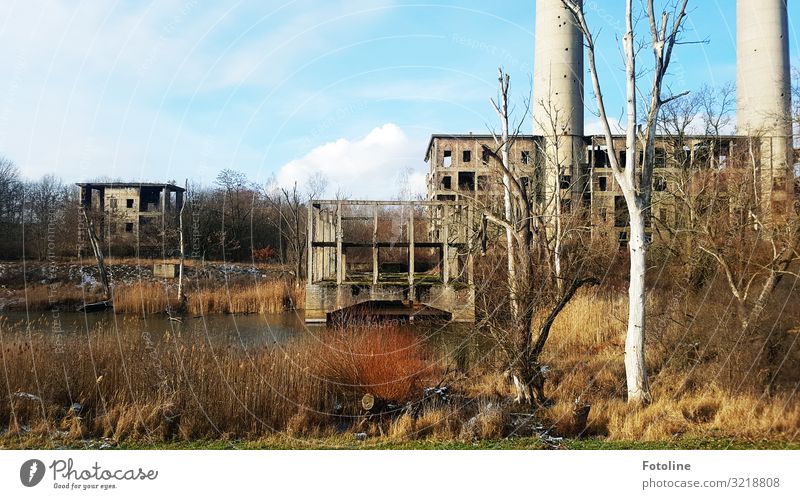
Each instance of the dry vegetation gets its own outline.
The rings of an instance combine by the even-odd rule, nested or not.
[[[118,336],[100,328],[87,335],[30,335],[22,330],[9,330],[7,323],[0,323],[0,341],[2,348],[3,381],[9,389],[0,392],[0,428],[4,428],[6,438],[21,434],[81,438],[100,438],[156,442],[172,439],[231,438],[254,438],[276,432],[305,437],[331,435],[337,424],[351,425],[361,396],[369,391],[399,403],[437,369],[425,356],[425,350],[406,332],[385,329],[380,337],[363,332],[338,332],[291,343],[283,347],[266,346],[249,349],[228,345],[213,345],[196,338],[131,333]]]
[[[156,443],[171,440],[258,438],[279,434],[300,438],[319,438],[360,431],[393,442],[414,440],[467,441],[533,434],[514,417],[524,409],[510,403],[509,379],[492,367],[492,353],[482,352],[480,360],[463,373],[446,370],[450,362],[409,331],[389,328],[329,331],[280,346],[243,347],[211,344],[197,338],[129,333],[119,337],[101,328],[88,335],[30,335],[0,324],[4,384],[9,388],[0,392],[0,428],[6,429],[6,440],[20,435],[70,439],[107,437],[115,441]],[[582,291],[559,318],[543,360],[551,367],[545,389],[553,404],[536,411],[534,421],[555,436],[604,438],[608,441],[671,441],[687,438],[793,442],[800,440],[800,405],[797,394],[800,361],[795,312],[785,310],[766,321],[771,329],[760,338],[737,339],[726,326],[724,302],[697,302],[685,310],[687,316],[655,314],[648,358],[654,401],[646,406],[626,404],[622,351],[624,298],[608,291]],[[403,408],[387,415],[364,419],[359,402],[366,392]],[[423,390],[445,380],[450,388],[448,401],[423,400]],[[591,405],[586,428],[575,422],[575,399]],[[650,304],[654,311],[667,309],[664,300],[676,300],[675,293],[663,293]],[[704,319],[685,323],[702,306]],[[69,409],[77,401],[81,410]]]
[[[622,295],[582,293],[564,312],[557,323],[552,345],[546,354],[546,361],[552,368],[547,387],[555,403],[541,414],[543,420],[560,435],[575,435],[573,410],[576,397],[592,406],[584,436],[602,436],[614,440],[660,441],[687,437],[794,440],[800,439],[800,347],[796,330],[799,310],[782,307],[792,290],[786,290],[777,306],[782,311],[766,319],[764,330],[754,337],[742,338],[723,300],[708,299],[715,294],[713,288],[708,295],[664,291],[650,301],[652,331],[647,358],[653,393],[653,403],[643,406],[627,404],[625,400],[623,350],[625,301]]]
[[[198,284],[187,290],[188,298],[186,311],[191,315],[265,313],[272,314],[303,307],[305,288],[290,280],[279,280],[240,282],[229,285],[207,281]],[[68,284],[34,284],[16,291],[7,304],[7,308],[14,310],[42,311],[56,308],[66,311],[74,310],[81,305],[102,300],[102,293],[97,287],[85,288]],[[155,281],[140,281],[129,284],[120,284],[114,287],[113,296],[114,311],[118,313],[142,315],[162,314],[169,310],[176,312],[180,306],[175,284]]]
[[[206,314],[277,313],[302,307],[304,300],[304,286],[295,284],[295,279],[287,273],[285,267],[273,264],[244,265],[221,262],[205,262],[201,265],[191,261],[187,266],[184,293],[187,297],[186,312],[195,315]],[[0,309],[36,311],[50,310],[71,311],[85,304],[104,300],[102,287],[97,281],[97,268],[84,262],[65,260],[51,265],[29,265],[27,269],[15,262],[6,263],[5,273],[0,268]],[[177,260],[152,260],[116,257],[105,260],[112,276],[114,311],[124,314],[150,315],[177,311],[180,304],[177,291],[177,279],[160,279],[152,277],[153,263],[177,263]]]
[[[200,315],[220,313],[231,314],[256,313],[276,313],[301,307],[304,302],[305,287],[288,280],[269,281],[234,284],[229,286],[207,282],[195,285],[188,289],[187,313],[194,315]],[[143,282],[118,286],[114,291],[114,309],[116,313],[147,315],[161,313],[168,309],[178,310],[180,303],[177,296],[176,288],[172,285],[166,286],[161,282]]]

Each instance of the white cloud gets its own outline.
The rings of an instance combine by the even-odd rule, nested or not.
[[[361,139],[351,140],[344,138],[318,146],[302,157],[291,161],[279,168],[276,179],[279,186],[290,186],[295,182],[302,186],[315,175],[322,175],[328,182],[326,196],[340,191],[355,199],[389,199],[412,196],[425,192],[424,145],[410,140],[400,127],[390,122],[374,129]]]

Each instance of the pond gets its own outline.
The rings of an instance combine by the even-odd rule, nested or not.
[[[167,315],[159,314],[144,316],[125,314],[116,314],[111,311],[90,313],[41,311],[29,313],[13,311],[0,312],[0,328],[5,332],[29,332],[35,334],[85,335],[98,333],[141,336],[145,332],[156,342],[169,334],[186,338],[193,337],[209,344],[237,346],[244,348],[262,347],[266,345],[283,345],[290,341],[317,336],[326,333],[326,325],[305,324],[302,311],[294,311],[277,314],[259,314],[187,316],[179,320],[171,320]],[[413,332],[436,352],[437,356],[446,358],[458,368],[463,368],[474,361],[481,350],[472,324],[441,323],[422,323],[399,326]],[[370,328],[378,335],[387,324],[375,324]]]

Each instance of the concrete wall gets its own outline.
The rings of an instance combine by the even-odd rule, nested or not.
[[[129,234],[134,235],[138,233],[139,227],[139,207],[140,197],[138,188],[113,188],[107,187],[105,190],[105,199],[104,203],[106,211],[110,217],[109,221],[112,234],[126,234],[126,224],[133,224]],[[129,199],[133,201],[133,206],[129,209],[126,204]]]
[[[459,200],[459,193],[465,194],[468,200],[475,196],[486,202],[485,197],[503,191],[496,168],[488,166],[482,159],[483,145],[489,146],[492,150],[498,149],[493,138],[484,136],[455,136],[444,138],[436,138],[432,141],[429,153],[428,196],[429,200],[445,200],[439,196],[455,196],[454,200]],[[517,168],[521,175],[532,179],[538,147],[537,140],[530,136],[516,138],[510,149],[510,158],[512,167]],[[458,185],[459,173],[475,173],[476,192],[463,189]],[[450,151],[450,165],[446,166],[445,151]],[[471,161],[464,161],[464,151],[469,151]],[[444,181],[446,177],[450,177],[450,188],[446,189]],[[529,159],[527,165],[523,161],[524,155]]]
[[[384,284],[360,286],[346,285],[338,286],[332,283],[308,284],[306,289],[305,322],[326,322],[327,313],[339,311],[351,306],[370,301],[406,301],[412,296],[417,303],[423,303],[428,306],[451,313],[453,322],[475,322],[475,290],[473,286],[432,285],[428,286],[417,286],[411,291],[407,286]]]

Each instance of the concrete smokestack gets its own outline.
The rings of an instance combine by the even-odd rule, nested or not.
[[[773,182],[771,187],[766,184],[769,179],[788,175],[788,171],[791,164],[792,141],[789,43],[787,0],[737,0],[737,118],[739,133],[763,136],[761,175],[764,188],[769,191],[781,186],[783,181]]]
[[[584,133],[583,36],[574,21],[573,15],[564,6],[561,0],[536,0],[536,11],[533,90],[534,94],[533,110],[534,120],[534,135],[552,135],[552,111],[558,110],[557,124],[562,134],[577,136],[582,138]]]
[[[536,7],[533,89],[533,134],[543,136],[542,149],[545,167],[543,192],[547,206],[556,213],[561,213],[561,202],[551,202],[557,199],[569,199],[576,203],[580,195],[580,163],[583,157],[584,123],[584,55],[583,36],[572,14],[563,4],[561,0],[537,0]]]

